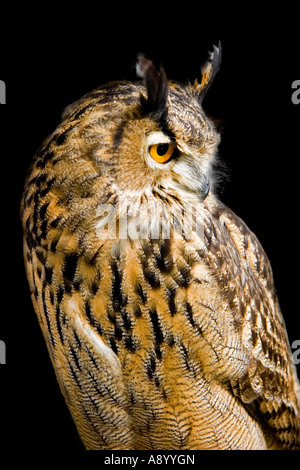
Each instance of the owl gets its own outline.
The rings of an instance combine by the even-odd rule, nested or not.
[[[241,219],[219,200],[216,189],[215,165],[220,138],[216,125],[204,112],[202,102],[220,66],[221,44],[214,47],[202,69],[202,80],[187,84],[167,80],[165,71],[142,55],[137,58],[137,80],[112,82],[101,86],[65,109],[60,124],[37,151],[27,177],[21,207],[24,236],[24,258],[33,304],[49,353],[61,391],[86,449],[119,450],[294,449],[300,447],[299,387],[269,262],[258,240]]]

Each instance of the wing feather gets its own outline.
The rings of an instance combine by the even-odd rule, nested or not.
[[[50,294],[52,286],[43,282],[45,274],[34,250],[29,253],[25,242],[25,252],[30,254],[32,261],[26,263],[27,274],[32,294],[33,303],[49,352],[60,387],[86,449],[110,449],[127,450],[133,448],[133,439],[130,418],[128,412],[128,398],[123,381],[120,361],[117,356],[109,346],[105,344],[98,331],[88,320],[84,312],[84,301],[80,292],[65,293],[62,299],[58,296]],[[61,270],[57,265],[54,275]]]
[[[256,236],[251,232],[243,221],[224,205],[220,204],[214,222],[215,237],[219,242],[217,248],[212,242],[211,229],[206,231],[206,241],[209,246],[207,254],[210,265],[217,274],[219,282],[226,293],[230,305],[236,317],[237,323],[241,325],[241,336],[243,345],[249,356],[247,373],[240,377],[231,380],[231,385],[235,395],[255,412],[257,419],[262,419],[284,448],[300,448],[300,436],[299,405],[296,393],[299,384],[294,368],[285,325],[280,309],[274,284],[272,272],[268,259]]]

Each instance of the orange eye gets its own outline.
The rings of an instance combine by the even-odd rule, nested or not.
[[[149,147],[149,151],[150,155],[153,159],[159,163],[164,163],[168,161],[172,156],[175,150],[175,145],[172,143],[160,143],[158,144],[152,145]]]

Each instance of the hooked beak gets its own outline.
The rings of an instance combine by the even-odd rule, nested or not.
[[[208,173],[209,169],[202,167],[197,160],[190,156],[188,156],[183,160],[176,162],[172,170],[172,179],[176,186],[181,188],[188,192],[196,193],[201,202],[204,201],[208,194],[210,189],[210,177]]]

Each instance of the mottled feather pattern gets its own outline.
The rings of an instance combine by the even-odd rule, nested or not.
[[[232,211],[220,202],[214,192],[212,167],[219,139],[215,126],[205,115],[199,102],[199,88],[168,81],[167,89],[163,68],[155,74],[148,63],[143,62],[140,73],[145,82],[111,82],[88,94],[65,110],[61,123],[37,152],[27,178],[22,203],[25,263],[33,303],[61,389],[86,449],[240,449],[299,448],[299,406],[295,392],[297,381],[293,368],[284,324],[278,303],[269,261],[256,237]],[[112,206],[117,212],[127,200],[150,208],[156,201],[171,221],[170,237],[119,238],[120,222],[117,218],[116,236],[104,236],[100,228],[111,221],[99,208]],[[148,165],[145,146],[148,136],[161,134],[177,144],[178,156],[164,166]],[[179,209],[191,210],[192,204],[197,208],[203,230],[190,232],[188,237],[180,231]],[[150,108],[146,70],[152,70],[152,82],[158,81],[156,93],[159,103],[153,97]],[[201,86],[210,83],[209,73],[216,74],[209,68]],[[197,174],[195,184],[189,174]]]

